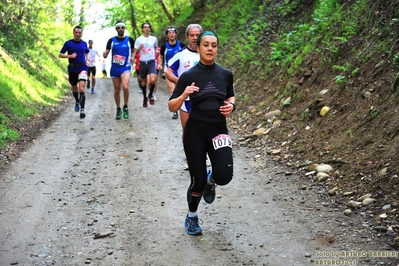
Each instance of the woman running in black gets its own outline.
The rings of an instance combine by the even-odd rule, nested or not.
[[[211,204],[215,198],[215,185],[226,185],[233,179],[233,166],[232,145],[227,126],[226,119],[235,109],[235,97],[232,72],[215,63],[218,47],[218,39],[215,33],[208,31],[199,36],[197,42],[197,48],[200,55],[200,62],[195,66],[181,75],[168,103],[169,110],[173,112],[178,110],[186,98],[190,95],[191,109],[183,134],[183,144],[190,172],[191,182],[187,194],[187,198],[189,211],[185,220],[186,232],[191,235],[202,235],[202,230],[199,225],[197,209],[202,195],[206,203]],[[207,173],[206,158],[207,153],[212,165],[212,170]]]

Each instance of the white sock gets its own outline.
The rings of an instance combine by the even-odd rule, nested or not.
[[[188,217],[198,217],[198,213],[196,212],[190,212],[189,210],[188,215]]]

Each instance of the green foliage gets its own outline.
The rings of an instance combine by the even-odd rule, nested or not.
[[[129,27],[133,29],[133,37],[141,36],[141,24],[146,21],[150,22],[152,26],[153,34],[157,35],[157,33],[163,32],[165,26],[173,24],[178,25],[177,22],[184,24],[187,17],[191,15],[194,9],[190,0],[164,0],[167,10],[169,14],[166,14],[161,1],[135,0],[137,1],[125,0],[113,0],[111,1],[104,1],[106,6],[105,11],[106,14],[105,21],[103,26],[113,26],[116,20],[123,20]],[[167,16],[170,14],[172,20]]]
[[[0,47],[0,54],[4,61],[0,61],[0,91],[1,107],[0,114],[5,111],[8,116],[14,119],[23,120],[32,115],[40,112],[39,105],[49,105],[56,104],[66,91],[65,80],[64,74],[60,69],[57,71],[57,65],[53,63],[53,59],[50,54],[42,54],[39,56],[33,56],[40,50],[28,50],[23,55],[23,65],[19,64]]]
[[[175,24],[178,25],[184,24],[185,22],[194,11],[194,8],[190,6],[181,9],[179,13],[178,17],[176,17],[176,21]]]
[[[298,3],[297,1],[285,0],[283,0],[285,1],[277,6],[277,11],[284,17],[288,15],[297,8]]]
[[[354,137],[353,133],[350,129],[349,131],[348,129],[347,134],[349,137],[349,138],[353,139]]]
[[[372,110],[370,113],[371,118],[375,118],[378,114],[379,113],[378,110]]]
[[[301,67],[305,57],[314,50],[316,45],[319,41],[318,36],[330,36],[329,31],[330,33],[329,27],[331,27],[329,17],[335,20],[339,20],[339,5],[337,1],[333,0],[318,0],[312,15],[313,19],[313,23],[302,23],[294,26],[294,29],[284,34],[280,35],[276,42],[270,42],[271,50],[269,59],[271,64],[278,62],[281,67],[287,67],[287,74],[291,75]],[[338,49],[331,44],[331,41],[321,40],[333,54],[338,54]],[[284,15],[288,14],[293,8],[297,8],[292,0],[291,4],[284,7],[285,12],[280,11]]]
[[[392,65],[395,66],[399,66],[399,53],[396,53],[395,55],[394,53]]]
[[[219,11],[217,12],[207,12],[201,23],[202,27],[207,30],[213,30],[218,34],[219,38],[220,46],[224,48],[231,47],[230,52],[225,54],[223,60],[228,64],[237,65],[241,67],[245,66],[247,64],[258,64],[257,56],[259,41],[259,37],[264,35],[264,34],[268,29],[268,23],[258,16],[253,16],[253,12],[263,12],[263,6],[260,5],[262,1],[248,1],[250,0],[241,1],[237,0],[232,1],[222,0],[212,5],[208,4],[208,8]],[[214,23],[219,21],[224,23]]]
[[[336,82],[338,84],[342,84],[346,82],[346,76],[340,75],[334,77],[334,82]]]
[[[360,68],[356,67],[355,69],[348,61],[344,66],[335,65],[334,64],[332,68],[339,71],[343,74],[346,74],[344,75],[339,75],[334,78],[334,81],[339,84],[342,84],[346,82],[347,80],[352,78],[359,72]]]
[[[1,108],[0,110],[0,147],[3,147],[8,142],[12,140],[17,140],[19,137],[19,133],[14,130],[8,128],[7,125],[10,121],[10,120],[8,117],[1,113]]]
[[[66,61],[62,62],[58,59],[58,53],[63,41],[59,38],[50,38],[47,36],[55,36],[64,33],[63,39],[70,38],[71,32],[69,28],[67,34],[64,26],[54,26],[44,22],[37,24],[36,31],[33,35],[37,39],[25,47],[19,47],[15,49],[10,49],[10,52],[0,47],[0,82],[0,147],[4,145],[10,140],[14,140],[19,138],[18,132],[13,128],[13,121],[23,122],[29,117],[40,113],[43,107],[57,104],[65,94],[69,88],[65,74],[65,69]],[[6,45],[8,47],[13,43]]]

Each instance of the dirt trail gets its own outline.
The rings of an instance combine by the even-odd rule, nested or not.
[[[190,236],[185,233],[183,222],[186,212],[186,192],[190,176],[184,169],[185,163],[181,140],[181,128],[179,120],[171,120],[171,114],[167,109],[167,90],[161,80],[156,104],[147,108],[141,108],[141,97],[135,78],[131,78],[130,119],[116,121],[111,79],[98,79],[95,95],[87,94],[86,118],[81,121],[73,110],[73,102],[68,110],[60,116],[8,170],[0,175],[0,265],[141,265],[314,265],[316,259],[322,259],[320,252],[342,251],[342,241],[336,241],[334,245],[326,245],[327,235],[333,235],[337,240],[342,229],[337,227],[337,222],[328,209],[315,207],[321,205],[312,190],[301,190],[296,175],[284,175],[285,171],[267,161],[253,159],[255,153],[238,145],[237,137],[233,133],[234,149],[235,177],[229,185],[216,188],[219,196],[211,206],[201,202],[199,210],[204,235],[197,237]],[[359,243],[356,248],[362,249],[365,241],[359,236]],[[311,203],[313,208],[299,202],[302,198]],[[350,258],[352,262],[361,262],[356,258]],[[374,243],[372,238],[367,245]]]

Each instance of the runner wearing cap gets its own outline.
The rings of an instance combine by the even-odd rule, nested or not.
[[[165,31],[166,39],[167,37],[167,42],[161,46],[160,55],[161,63],[165,64],[164,65],[164,71],[165,73],[168,66],[168,62],[173,56],[176,52],[185,46],[183,43],[178,40],[177,41],[178,32],[176,28],[172,26],[168,26]],[[162,78],[165,79],[167,85],[169,90],[169,92],[171,95],[174,89],[175,85],[175,84],[165,78],[165,74],[163,74]],[[178,118],[178,114],[177,112],[173,112],[173,114],[172,119],[176,119]],[[178,76],[177,71],[173,73],[177,76]]]

